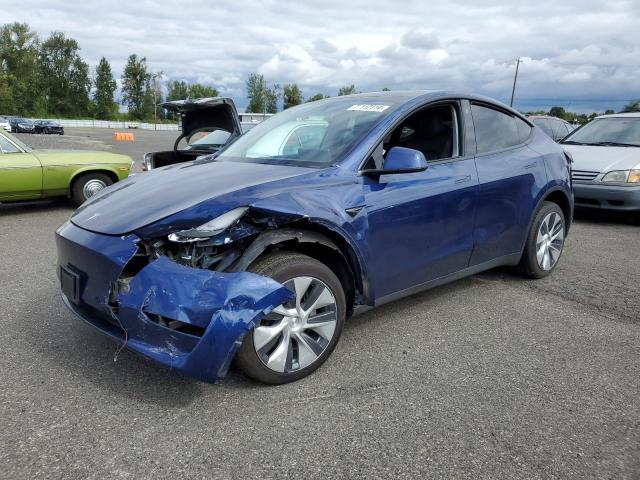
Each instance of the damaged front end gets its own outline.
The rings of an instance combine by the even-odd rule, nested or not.
[[[58,251],[58,274],[61,280],[65,302],[74,313],[116,341],[126,341],[128,348],[188,375],[205,381],[214,382],[224,376],[246,332],[251,330],[260,318],[292,297],[292,292],[279,283],[269,278],[244,271],[216,271],[215,267],[228,265],[231,250],[219,250],[215,242],[201,246],[201,240],[187,243],[153,240],[148,242],[135,235],[113,236],[92,233],[68,222],[55,232]],[[74,284],[72,289],[64,288],[70,281]],[[70,291],[78,291],[76,297]]]

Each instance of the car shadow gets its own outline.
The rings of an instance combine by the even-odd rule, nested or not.
[[[42,364],[56,365],[73,377],[81,377],[80,383],[89,383],[111,395],[148,403],[170,409],[188,406],[202,396],[211,396],[212,400],[233,390],[261,390],[272,387],[258,383],[246,377],[232,365],[228,374],[218,385],[211,385],[188,377],[127,350],[122,351],[114,363],[114,354],[118,348],[116,344],[76,317],[65,307],[56,288],[44,289],[28,303],[29,307],[17,312],[16,317],[25,320],[21,330],[24,340],[37,355],[46,357]],[[477,285],[477,280],[471,277],[393,302],[352,318],[346,323],[342,338],[358,336],[361,329],[369,330],[377,324],[383,333],[385,319],[392,317],[401,318],[419,305],[436,300],[442,296],[464,291]],[[330,359],[326,366],[314,375],[322,375],[326,368],[341,368]]]
[[[640,225],[640,212],[627,212],[612,210],[603,210],[583,208],[577,207],[574,212],[574,221],[601,224],[613,224]]]
[[[66,197],[57,197],[55,198],[29,201],[19,202],[0,203],[0,216],[7,216],[59,210],[67,210],[71,212],[77,208],[76,204]]]

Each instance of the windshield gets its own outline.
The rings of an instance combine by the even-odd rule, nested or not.
[[[7,132],[2,132],[4,133],[0,133],[0,135],[3,135],[8,138],[15,144],[22,148],[23,150],[27,151],[31,151],[32,147],[26,144],[14,136]]]
[[[640,117],[612,117],[596,119],[575,131],[564,139],[562,143],[586,145],[640,146]]]
[[[400,100],[388,96],[378,97],[355,97],[336,98],[304,104],[286,110],[257,125],[223,150],[217,160],[290,165],[321,168],[336,163],[357,143],[362,140],[365,136],[378,121],[390,113]]]

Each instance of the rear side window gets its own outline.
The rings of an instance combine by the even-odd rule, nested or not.
[[[486,107],[479,105],[472,104],[472,113],[474,124],[476,137],[477,149],[478,154],[499,150],[520,144],[528,137],[528,133],[516,123],[517,119],[512,116],[491,108]]]

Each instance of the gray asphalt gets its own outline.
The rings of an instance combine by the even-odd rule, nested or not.
[[[390,304],[351,320],[330,360],[312,376],[294,384],[270,388],[249,381],[233,370],[220,386],[193,381],[125,351],[114,364],[115,346],[70,314],[60,301],[55,274],[54,230],[73,212],[67,200],[0,206],[1,295],[0,366],[0,477],[10,479],[33,478],[482,478],[640,478],[640,222],[621,215],[580,213],[567,241],[561,264],[550,278],[534,281],[523,279],[506,270],[491,271]],[[125,147],[134,154],[168,146],[174,136],[162,133]],[[65,141],[85,145],[110,141],[107,132],[73,132]],[[57,143],[60,139],[32,138],[32,143]]]

